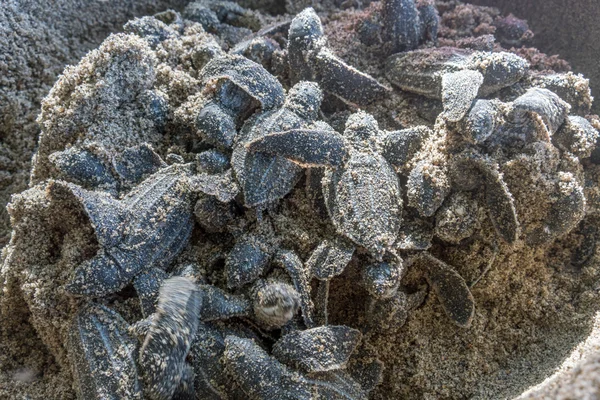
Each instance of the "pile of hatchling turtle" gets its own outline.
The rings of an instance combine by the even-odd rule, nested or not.
[[[9,210],[14,231],[2,268],[2,309],[5,314],[24,300],[33,327],[60,367],[72,373],[74,389],[80,399],[369,399],[388,371],[371,339],[379,335],[402,335],[402,325],[426,303],[444,312],[448,330],[467,330],[477,319],[478,302],[471,289],[484,284],[497,256],[549,250],[559,241],[569,242],[568,268],[583,271],[595,256],[600,172],[595,150],[600,122],[589,114],[592,101],[586,79],[573,73],[544,71],[530,64],[541,59],[502,49],[531,38],[524,20],[497,17],[493,35],[438,40],[441,11],[430,1],[383,0],[353,14],[353,21],[331,20],[347,30],[340,37],[327,39],[320,16],[311,7],[292,15],[268,16],[227,1],[202,0],[190,3],[181,13],[170,11],[133,20],[75,66],[68,66],[44,102],[39,120],[42,131],[31,174],[31,189],[13,197]],[[348,62],[334,45],[350,36],[365,49],[374,48],[368,74]],[[444,257],[448,250],[482,253],[488,264],[472,266],[468,279],[459,273],[463,267]],[[349,285],[357,301],[352,312],[344,313],[337,304]]]

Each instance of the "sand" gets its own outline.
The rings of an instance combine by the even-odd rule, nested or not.
[[[521,397],[531,399],[552,396],[566,399],[596,396],[597,385],[589,377],[597,376],[599,357],[592,354],[598,347],[597,306],[600,294],[597,285],[600,264],[596,254],[584,268],[570,268],[571,251],[583,238],[575,231],[548,248],[532,249],[521,244],[513,248],[497,243],[490,223],[483,216],[480,236],[467,246],[444,246],[437,242],[431,251],[456,268],[468,283],[478,281],[473,291],[477,306],[473,325],[467,330],[456,327],[447,320],[434,294],[430,294],[424,305],[411,313],[406,324],[398,330],[373,334],[371,338],[387,367],[384,381],[374,394],[375,399],[405,398],[410,399],[513,398],[530,389]],[[69,316],[62,313],[77,305],[52,290],[54,280],[65,281],[70,266],[94,251],[89,228],[79,216],[61,212],[61,204],[48,202],[41,213],[47,226],[62,226],[60,236],[66,247],[61,254],[53,254],[55,230],[47,232],[48,239],[35,250],[7,248],[3,253],[4,268],[26,265],[33,267],[11,276],[11,281],[3,283],[0,346],[0,398],[63,399],[74,398],[69,370],[59,367],[67,362],[61,342]],[[118,31],[122,23],[134,15],[140,15],[164,8],[167,4],[137,5],[135,9],[122,3],[111,4],[104,23],[80,17],[71,1],[57,5],[53,13],[41,13],[41,6],[21,2],[8,4],[0,18],[15,22],[7,27],[29,33],[12,36],[0,46],[23,49],[22,54],[0,64],[11,72],[0,77],[0,114],[5,116],[0,129],[2,155],[0,191],[5,198],[26,188],[29,174],[29,159],[35,147],[39,130],[35,122],[41,101],[66,63],[75,63],[110,32]],[[349,11],[323,15],[331,45],[339,55],[353,65],[381,79],[376,50],[360,44],[352,31],[354,14]],[[332,322],[362,325],[365,318],[363,305],[366,294],[354,284],[358,273],[357,267],[349,267],[342,278],[332,284]],[[496,10],[457,6],[455,1],[440,2],[441,9],[448,9],[446,27],[453,20],[464,18],[461,29],[442,31],[443,39],[452,42],[476,30],[480,32],[490,28],[487,20],[499,14]],[[396,95],[384,106],[367,109],[379,119],[382,128],[391,129],[428,122],[415,112],[415,99],[409,95]],[[17,246],[31,245],[24,229],[45,229],[43,224],[37,227],[21,215],[32,212],[27,199],[47,197],[44,187],[37,187],[12,203],[19,223]],[[278,229],[289,234],[303,259],[315,244],[309,233],[319,226],[289,226],[283,218]],[[535,67],[567,69],[567,63],[530,51],[522,51],[535,57]],[[413,270],[403,283],[416,288],[423,283],[423,276]],[[302,191],[292,193],[289,204],[307,204]],[[550,379],[540,387],[532,388],[559,369],[566,372],[565,377]],[[400,112],[391,116],[387,107],[392,103],[402,105]],[[291,207],[282,215],[292,217],[304,209]],[[332,119],[332,125],[344,120],[348,112],[342,112]],[[53,314],[44,322],[40,320],[50,303]],[[45,284],[35,286],[40,276]],[[54,269],[45,268],[45,264],[58,266]],[[32,285],[18,287],[25,281]]]

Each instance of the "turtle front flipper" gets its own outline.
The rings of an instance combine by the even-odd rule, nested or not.
[[[89,260],[87,260],[75,269],[73,280],[66,285],[66,290],[73,295],[98,296],[104,296],[119,290],[127,284],[131,278],[110,255],[102,249],[96,256]]]

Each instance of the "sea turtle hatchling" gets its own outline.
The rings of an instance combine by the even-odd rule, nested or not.
[[[386,62],[386,75],[392,84],[404,90],[442,101],[446,118],[453,122],[460,121],[469,110],[473,101],[478,96],[487,96],[501,89],[512,85],[522,79],[530,68],[527,61],[513,53],[476,51],[449,47],[438,47],[440,48],[423,49],[391,55]]]
[[[118,154],[112,155],[99,143],[91,143],[72,146],[64,150],[52,153],[48,158],[55,171],[55,177],[77,184],[87,189],[101,189],[115,195],[123,192],[138,184],[145,178],[167,165],[148,143],[144,143],[126,148]]]
[[[193,394],[193,373],[191,368],[185,361],[198,328],[199,314],[202,303],[202,298],[197,286],[190,279],[183,277],[171,277],[161,284],[156,311],[147,319],[139,322],[130,329],[138,335],[144,338],[139,353],[139,361],[144,382],[144,392],[151,400],[171,400],[177,389],[183,393],[189,392]]]
[[[275,154],[301,165],[316,167],[328,167],[322,182],[323,192],[328,213],[338,233],[360,246],[366,248],[373,257],[380,260],[395,242],[401,222],[402,197],[396,172],[388,162],[378,151],[375,144],[376,138],[380,133],[376,120],[370,115],[363,112],[359,112],[349,116],[343,137],[334,131],[312,131],[292,130],[270,133],[246,142],[245,146],[249,152],[258,154],[262,152]]]
[[[288,334],[275,343],[272,356],[251,339],[241,338],[232,335],[225,338],[225,349],[223,359],[227,371],[247,396],[253,400],[284,399],[309,400],[317,398],[353,400],[367,399],[370,391],[380,382],[381,374],[380,362],[374,360],[359,370],[345,368],[360,339],[360,332],[345,326],[326,326]],[[360,375],[371,369],[376,372],[366,377]],[[376,368],[370,368],[373,364]]]
[[[228,288],[233,289],[242,289],[250,285],[249,294],[252,300],[253,316],[257,323],[267,330],[280,328],[293,319],[300,308],[305,326],[310,327],[314,326],[314,306],[311,298],[310,273],[306,265],[294,251],[280,248],[278,238],[274,237],[274,233],[268,220],[264,220],[257,228],[245,233],[240,236],[227,256],[225,262],[225,272]]]
[[[245,123],[234,146],[231,162],[234,171],[243,193],[245,206],[263,209],[269,204],[282,198],[290,192],[301,177],[302,167],[286,158],[270,152],[254,151],[248,151],[248,143],[268,135],[273,132],[322,130],[333,131],[328,125],[322,122],[316,123],[322,98],[322,94],[318,85],[312,82],[300,82],[289,90],[285,102],[281,108],[254,116]]]
[[[209,143],[229,149],[233,144],[238,129],[248,116],[258,109],[264,112],[280,107],[284,100],[284,91],[279,81],[260,65],[240,55],[233,55],[224,53],[210,60],[200,72],[200,79],[208,100],[203,106],[196,118],[196,127],[200,135]]]
[[[292,82],[296,83],[304,80],[317,82],[322,89],[335,95],[348,102],[360,105],[366,105],[385,96],[389,89],[370,76],[350,66],[333,54],[326,44],[326,39],[321,22],[313,8],[307,8],[296,16],[291,23],[288,38],[288,57]]]
[[[67,346],[73,365],[74,380],[78,398],[82,399],[113,398],[125,398],[139,400],[143,399],[142,388],[142,381],[139,377],[135,357],[137,347],[135,338],[129,335],[128,331],[129,325],[118,313],[103,305],[92,303],[82,305],[75,315],[70,325]]]
[[[362,22],[358,29],[359,38],[366,45],[381,44],[384,40],[391,53],[413,50],[426,41],[437,43],[437,37],[439,26],[439,17],[435,2],[429,0],[416,2],[415,0],[383,0],[380,12],[370,16]]]
[[[85,261],[75,269],[74,276],[66,290],[73,295],[102,296],[118,291],[140,274],[152,268],[166,269],[185,247],[193,229],[193,205],[196,197],[195,193],[200,192],[214,196],[220,201],[228,202],[236,195],[238,190],[230,171],[220,174],[194,173],[194,165],[190,164],[175,164],[161,169],[147,178],[120,200],[105,192],[85,189],[72,183],[61,181],[52,182],[51,190],[73,200],[83,208],[94,230],[100,249],[94,257]]]
[[[260,22],[257,16],[253,11],[244,8],[235,2],[228,1],[198,0],[187,4],[182,13],[184,18],[191,21],[198,22],[208,32],[214,35],[220,39],[226,47],[231,47],[245,38],[252,34],[252,31],[258,29]]]

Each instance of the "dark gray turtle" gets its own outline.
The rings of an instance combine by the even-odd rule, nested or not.
[[[121,200],[117,200],[105,193],[87,190],[71,183],[55,182],[53,188],[64,190],[67,196],[73,196],[82,207],[95,230],[96,237],[101,247],[96,256],[86,261],[76,268],[73,280],[66,286],[70,293],[80,295],[102,296],[120,290],[137,275],[151,267],[166,268],[185,247],[193,226],[192,207],[194,195],[188,180],[191,172],[189,165],[173,165],[158,172],[147,179]]]
[[[193,191],[202,193],[206,195],[212,196],[222,203],[227,203],[233,200],[239,193],[239,187],[233,175],[233,171],[229,169],[221,173],[211,174],[204,172],[197,173],[189,178],[189,184]]]
[[[219,201],[216,197],[200,193],[197,201],[194,207],[194,214],[196,221],[207,233],[226,232],[234,223],[237,214],[235,210],[235,206],[231,203],[226,203]]]
[[[201,306],[199,310],[199,317],[202,321],[207,322],[217,320],[222,320],[231,318],[251,315],[252,304],[244,295],[236,295],[230,294],[220,288],[210,285],[199,285],[199,289],[201,296]]]
[[[223,322],[204,322],[200,321],[198,330],[188,357],[195,373],[194,382],[194,387],[196,394],[196,398],[204,400],[243,399],[247,397],[239,386],[229,376],[225,368],[223,357],[225,350],[225,339],[228,335],[243,338],[254,339],[257,343],[261,343],[261,338],[244,324],[231,321]]]
[[[448,197],[440,208],[436,213],[435,234],[438,238],[450,243],[457,243],[473,234],[477,226],[477,202],[466,192],[455,192]]]
[[[113,167],[123,186],[129,188],[139,183],[149,176],[157,172],[162,168],[168,166],[147,142],[136,146],[124,149],[122,153],[115,155],[112,163]]]
[[[585,116],[590,114],[591,107],[593,99],[591,95],[589,84],[589,80],[585,78],[580,74],[569,73],[544,73],[534,74],[530,79],[533,86],[547,89],[552,91],[571,106],[571,112],[579,116]]]
[[[196,161],[199,171],[205,172],[211,174],[215,174],[225,172],[230,166],[230,158],[225,154],[215,149],[210,149],[197,154],[196,157]]]
[[[110,155],[100,143],[89,143],[84,145],[77,145],[51,154],[48,159],[56,169],[55,177],[80,185],[87,189],[101,189],[113,194],[130,188],[167,165],[154,151],[150,145],[146,143],[136,146],[127,148],[115,155]]]
[[[410,311],[420,306],[423,302],[427,294],[426,290],[420,290],[413,293],[409,293],[403,288],[399,288],[393,295],[387,298],[379,299],[372,298],[368,300],[366,308],[366,314],[368,326],[367,327],[370,331],[378,332],[382,330],[393,330],[402,327],[406,322]]]
[[[561,236],[569,232],[577,226],[584,217],[586,213],[586,200],[583,187],[575,175],[569,172],[558,172],[557,180],[555,185],[556,189],[554,193],[555,198],[548,210],[547,215],[541,223],[541,225],[528,232],[526,240],[529,245],[538,245],[548,243]]]
[[[260,224],[257,228],[249,232],[241,234],[237,239],[235,244],[228,254],[225,261],[225,267],[227,282],[227,286],[231,289],[240,287],[254,281],[266,272],[273,258],[273,249],[275,245],[272,238],[272,228],[269,223]]]
[[[476,96],[486,96],[506,87],[510,86],[522,79],[527,72],[529,65],[526,60],[512,53],[502,52],[497,53],[477,51],[447,47],[417,50],[391,56],[387,61],[386,70],[386,75],[390,81],[401,89],[435,99],[442,100],[444,107],[444,114],[449,121],[457,122],[466,114]]]
[[[496,29],[494,35],[502,45],[507,48],[514,47],[518,48],[531,41],[534,35],[532,31],[530,30],[526,20],[517,18],[512,14],[507,15],[509,16],[499,17],[494,20],[493,25]]]
[[[431,217],[439,207],[450,190],[450,182],[447,176],[446,167],[446,152],[442,150],[444,141],[444,131],[436,129],[435,133],[428,128],[421,125],[410,128],[388,133],[382,140],[382,154],[389,163],[394,166],[397,172],[408,179],[406,186],[407,188],[408,205],[416,209],[422,217]]]
[[[248,143],[247,148],[251,151],[267,151],[277,154],[282,154],[288,159],[301,165],[330,167],[326,170],[323,180],[323,193],[328,213],[338,233],[365,248],[377,259],[381,260],[384,254],[395,242],[400,226],[402,200],[398,178],[393,168],[377,150],[376,139],[381,133],[374,118],[362,111],[350,116],[347,122],[344,137],[333,131],[323,131],[303,132],[300,136],[297,131],[292,131],[264,135]],[[286,142],[294,145],[283,146]]]
[[[61,151],[54,152],[48,158],[57,171],[56,178],[66,180],[90,189],[101,188],[107,191],[116,193],[117,187],[117,181],[112,172],[109,164],[102,155],[107,153],[103,149],[93,145],[89,145],[84,147],[74,146]]]
[[[345,368],[352,354],[362,339],[361,333],[357,330],[342,325],[336,326],[331,325],[318,327],[302,331],[294,331],[284,336],[275,343],[272,350],[273,356],[289,367],[309,373],[330,371]]]
[[[485,199],[488,213],[494,227],[499,237],[509,244],[515,242],[519,236],[520,231],[520,227],[514,203],[514,199],[502,177],[497,164],[490,158],[474,151],[466,151],[456,156],[453,161],[456,169],[459,170],[463,168],[462,166],[473,168],[483,179],[485,190]]]
[[[133,285],[140,300],[141,307],[143,316],[146,318],[153,314],[156,310],[156,306],[159,295],[160,288],[164,281],[168,278],[168,274],[163,270],[159,268],[151,268],[136,276],[133,281]]]
[[[561,150],[569,152],[580,158],[589,158],[596,147],[596,143],[600,137],[599,133],[586,118],[578,116],[569,116],[565,122],[556,133],[552,135],[552,143]]]
[[[400,285],[400,282],[406,271],[401,261],[393,263],[389,262],[382,262],[370,264],[364,267],[361,272],[361,282],[369,294],[376,299],[384,299],[392,297],[397,292]]]
[[[193,373],[190,366],[186,364],[185,360],[197,331],[200,311],[202,304],[202,298],[197,286],[189,279],[184,277],[171,277],[161,284],[156,312],[146,320],[139,323],[131,329],[144,338],[140,349],[139,360],[144,380],[145,393],[151,400],[170,400],[180,385],[189,386],[193,378]],[[180,391],[193,393],[193,387],[181,388]]]
[[[367,399],[367,391],[360,386],[349,374],[342,370],[312,373],[304,375],[287,367],[269,354],[251,339],[245,339],[234,336],[228,336],[225,340],[226,347],[224,355],[224,360],[227,370],[248,397],[253,400],[282,399],[296,400],[320,398],[352,400]]]
[[[265,219],[250,231],[240,234],[225,260],[225,276],[227,280],[227,286],[231,289],[240,289],[251,297],[252,312],[245,315],[253,317],[259,325],[268,330],[280,328],[294,318],[298,310],[302,309],[302,316],[307,327],[313,326],[313,304],[311,300],[310,274],[307,268],[297,255],[292,251],[278,248],[280,240],[275,236],[270,220]]]
[[[377,125],[373,118],[365,114],[355,114],[348,120],[345,133],[351,142],[350,158],[341,169],[327,170],[323,182],[323,191],[329,215],[338,232],[369,251],[376,259],[381,260],[383,255],[395,242],[401,222],[402,199],[397,176],[389,163],[370,147],[359,147],[363,136],[376,133]]]
[[[431,136],[433,132],[429,127],[423,126],[417,126],[387,133],[382,141],[382,155],[387,160],[401,172],[408,172],[407,167],[410,161],[418,152],[422,147],[426,140]]]
[[[281,328],[294,318],[298,310],[301,309],[304,325],[309,328],[314,326],[314,306],[311,297],[310,275],[305,265],[293,251],[277,249],[272,249],[270,257],[275,268],[263,279],[257,279],[251,287],[251,295],[255,320],[263,327],[268,330]]]
[[[78,399],[115,399],[119,398],[136,399],[142,399],[142,383],[139,378],[136,364],[134,360],[137,347],[136,340],[128,334],[129,325],[118,313],[104,306],[92,303],[88,303],[81,307],[73,319],[69,331],[68,350],[73,366],[73,373]]]
[[[233,201],[239,192],[239,187],[233,176],[228,156],[219,151],[213,149],[196,154],[196,165],[198,172],[190,180],[193,189],[198,192],[198,199],[194,207],[194,216],[201,227],[208,233],[224,232],[231,228],[237,215],[236,206]]]
[[[287,52],[281,49],[287,45],[287,37],[291,21],[289,20],[265,27],[236,45],[229,53],[242,55],[262,65],[281,80],[288,75],[288,69]]]
[[[300,307],[301,299],[300,295],[293,286],[278,279],[270,280],[259,279],[253,286],[252,291],[252,300],[254,317],[261,326],[268,330],[281,328],[293,319]]]
[[[207,95],[210,99],[202,108],[196,118],[196,126],[201,136],[211,144],[228,148],[232,146],[238,129],[246,118],[258,109],[266,111],[279,107],[283,104],[284,96],[283,88],[277,79],[260,65],[240,55],[223,54],[208,62],[201,71],[199,78]]]
[[[368,75],[363,73],[348,65],[333,54],[326,44],[326,39],[320,19],[312,8],[307,8],[296,16],[291,23],[288,38],[288,56],[292,81],[294,83],[305,80],[318,82],[324,91],[330,92],[348,102],[360,105],[365,105],[383,97],[390,90]]]
[[[413,0],[384,0],[381,12],[381,22],[372,28],[373,32],[370,33],[369,37],[378,37],[372,42],[377,42],[382,39],[389,43],[389,51],[395,53],[406,51],[413,50],[426,41],[431,41],[437,44],[437,36],[439,24],[439,16],[434,2],[430,1],[422,1],[417,3]],[[364,25],[360,27],[364,29]]]
[[[206,31],[215,35],[220,38],[225,45],[231,47],[251,34],[253,30],[257,30],[261,24],[253,12],[242,7],[234,2],[226,1],[204,0],[197,0],[189,3],[182,12],[184,18],[201,24]]]
[[[459,131],[468,142],[476,144],[483,144],[504,122],[503,114],[500,109],[503,104],[499,101],[494,99],[490,100],[480,99],[476,99],[466,116],[459,123]]]
[[[284,270],[291,279],[292,286],[299,296],[299,305],[302,312],[302,316],[305,326],[309,328],[314,327],[314,305],[311,298],[310,273],[304,264],[295,252],[288,250],[279,250],[275,255],[274,260],[274,264]]]
[[[405,209],[402,218],[402,223],[395,246],[400,251],[428,250],[432,245],[432,241],[434,234],[434,230],[430,222],[417,216],[415,212]]]
[[[472,191],[480,187],[485,183],[487,209],[499,235],[510,244],[517,240],[519,227],[512,196],[503,180],[498,163],[485,153],[497,154],[509,146],[514,147],[516,140],[509,143],[499,142],[505,138],[503,131],[506,127],[508,116],[514,109],[509,105],[496,100],[477,100],[472,102],[464,117],[455,123],[441,123],[437,125],[435,133],[425,128],[416,127],[391,133],[383,139],[383,154],[395,166],[398,173],[406,177],[408,204],[416,210],[421,217],[429,218],[440,214],[437,218],[440,238],[453,242],[459,241],[471,235],[476,222],[476,208],[472,203],[467,211],[471,213],[461,224],[449,224],[454,217],[450,214],[461,210],[452,206],[450,199],[445,208],[440,208],[454,187],[456,191]],[[402,233],[404,250],[427,249],[430,245],[430,240],[433,233],[430,229],[417,229],[418,223],[415,231],[408,224]],[[511,118],[518,119],[516,113],[512,113]],[[465,204],[463,200],[458,206]]]
[[[274,202],[289,193],[301,177],[302,170],[300,166],[284,157],[261,151],[249,151],[247,147],[249,143],[273,133],[288,132],[297,132],[302,129],[333,130],[324,123],[314,124],[318,117],[322,94],[317,84],[310,82],[300,82],[291,89],[282,108],[258,115],[250,120],[245,124],[234,148],[231,162],[237,178],[241,186],[246,206],[264,209],[268,203]]]
[[[426,294],[425,290],[420,290],[415,293],[408,294],[400,283],[407,271],[401,259],[393,262],[382,262],[370,264],[363,268],[361,275],[361,283],[371,297],[367,300],[366,315],[369,328],[373,330],[386,330],[400,327],[404,325],[408,316],[408,312],[417,307],[423,302]]]

